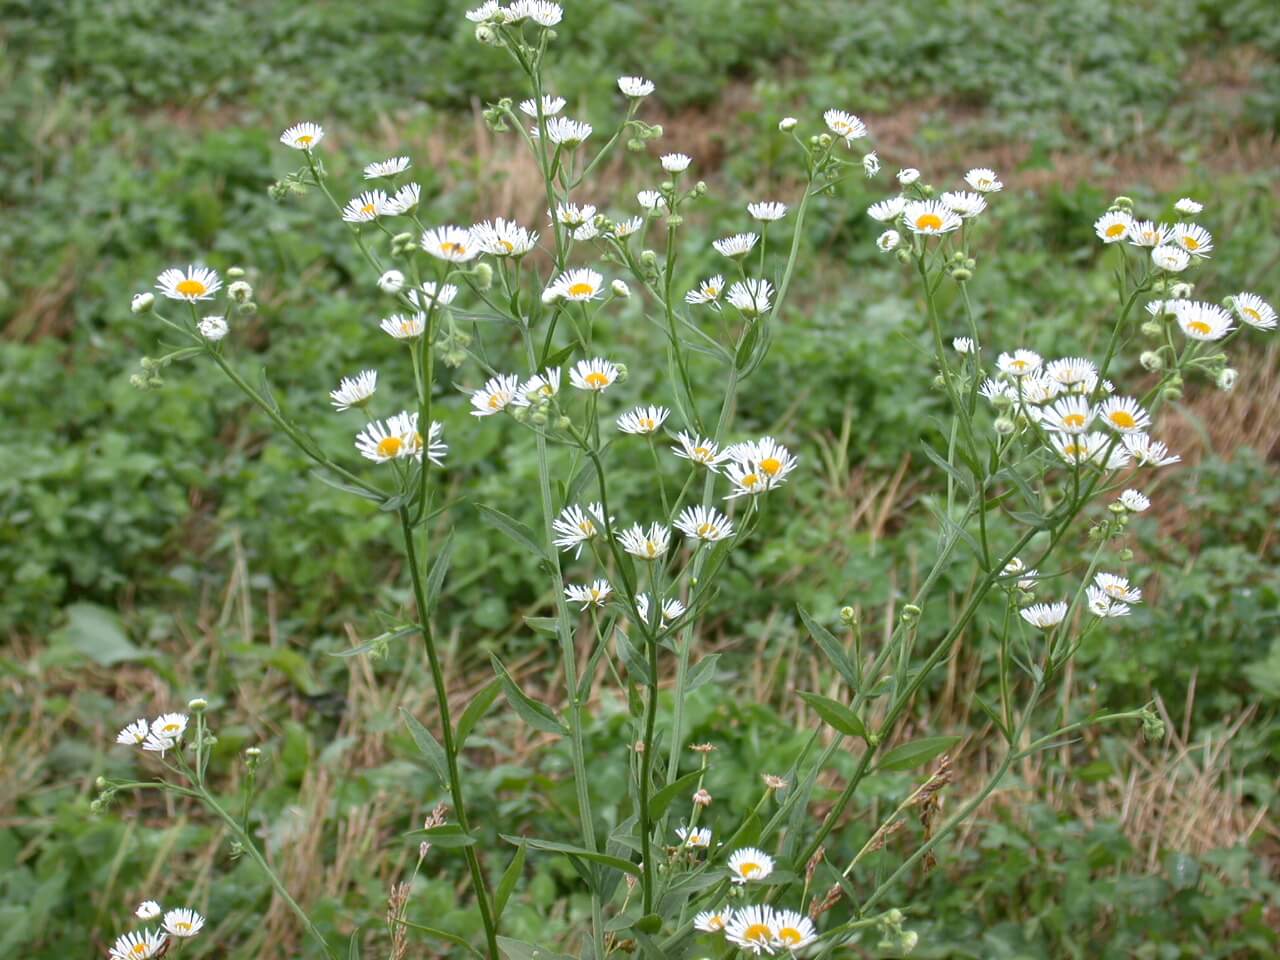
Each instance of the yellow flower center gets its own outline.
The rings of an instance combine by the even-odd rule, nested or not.
[[[782,463],[778,458],[770,457],[763,460],[759,465],[761,469],[770,476],[776,476],[782,467]]]
[[[705,458],[709,457],[711,452],[710,449],[704,446],[695,447],[693,451],[695,455],[701,458]]]
[[[1182,238],[1183,245],[1188,249],[1193,251],[1199,248],[1200,244],[1193,236],[1187,235]]]
[[[130,952],[136,956],[145,956],[148,950],[148,946],[145,941],[134,944]]]
[[[1084,426],[1086,419],[1083,414],[1073,413],[1063,417],[1062,421],[1064,426],[1078,428]]]
[[[1262,318],[1260,312],[1252,308],[1244,307],[1241,312],[1250,317],[1256,322],[1261,322]]]
[[[377,445],[376,449],[379,455],[385,458],[391,458],[397,456],[403,446],[403,442],[401,438],[396,436],[390,436],[381,440]]]
[[[207,293],[207,288],[205,284],[198,280],[190,278],[179,281],[175,288],[177,292],[186,296],[199,296]]]
[[[1106,587],[1105,592],[1110,596],[1114,598],[1122,599],[1126,591],[1124,587],[1112,584]]]
[[[1069,457],[1080,457],[1085,451],[1085,447],[1075,443],[1064,446],[1064,453]]]
[[[932,229],[934,230],[941,229],[943,222],[941,217],[932,213],[928,213],[920,215],[916,219],[915,224],[918,229]]]
[[[445,241],[440,244],[440,248],[443,253],[461,256],[466,253],[466,246],[462,243],[449,241]]]
[[[515,246],[510,240],[500,239],[498,242],[501,247],[508,253],[514,252]]]
[[[710,522],[704,522],[696,528],[697,533],[700,537],[704,537],[716,531],[716,528],[714,524]]]
[[[406,335],[413,335],[416,331],[414,322],[409,320],[403,320],[400,326],[401,332]]]
[[[1117,222],[1106,228],[1105,233],[1108,238],[1113,238],[1121,236],[1126,232],[1126,225],[1122,222]]]
[[[645,417],[638,419],[638,425],[647,432],[652,432],[656,427],[656,422],[651,418]]]
[[[579,282],[572,284],[568,289],[569,296],[589,296],[594,293],[594,287],[591,283],[585,282]]]
[[[162,728],[164,733],[168,734],[169,733],[177,731],[179,729],[179,725],[175,723],[168,723]]]
[[[488,401],[488,405],[489,409],[494,410],[501,408],[502,400],[497,394],[491,394]]]
[[[793,927],[783,927],[777,933],[777,939],[785,944],[792,945],[798,943],[803,940],[803,936],[799,930]]]
[[[713,930],[719,930],[724,928],[724,918],[720,915],[716,915],[708,919],[708,926]]]
[[[990,187],[993,185],[993,181],[989,178],[985,177],[980,177],[977,181],[977,186],[981,189],[985,189]]]
[[[374,215],[377,206],[372,202],[366,202],[360,209],[360,213],[363,215]]]
[[[753,862],[744,862],[739,867],[739,874],[745,878],[752,876],[760,872],[760,866]]]
[[[189,922],[183,921],[178,921],[173,924],[179,930],[185,932],[190,930],[192,926]]]
[[[304,146],[309,146],[313,141],[313,136],[309,134],[304,134],[297,137],[297,143]]]
[[[586,536],[590,537],[596,535],[596,529],[595,524],[588,520],[584,520],[578,524],[578,529]]]
[[[710,298],[714,298],[718,297],[719,289],[713,285],[704,286],[704,294]]]
[[[605,373],[599,372],[591,372],[584,379],[587,384],[594,389],[602,389],[609,384],[609,378]]]
[[[745,488],[752,488],[760,482],[759,478],[756,474],[752,473],[744,476],[741,481],[741,485]]]
[[[1198,320],[1193,320],[1188,322],[1187,326],[1191,329],[1203,335],[1209,335],[1212,329],[1208,323]]]
[[[657,545],[652,541],[646,541],[644,549],[647,555],[651,558],[655,557],[657,554]]]
[[[1124,410],[1116,410],[1109,415],[1109,419],[1114,425],[1123,429],[1134,429],[1137,425],[1135,418],[1128,412]]]
[[[1019,370],[1025,369],[1028,365],[1028,361],[1020,359],[1015,359],[1010,361],[1010,366]]]
[[[746,928],[743,934],[743,939],[748,941],[766,943],[772,939],[772,931],[768,925],[758,923],[750,925]]]

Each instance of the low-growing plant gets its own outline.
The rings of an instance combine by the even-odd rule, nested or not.
[[[733,794],[751,799],[733,806],[707,790],[715,743],[689,743],[689,706],[699,688],[723,679],[719,658],[702,652],[700,629],[737,552],[763,545],[761,519],[805,478],[805,463],[774,436],[745,437],[734,427],[740,399],[769,373],[770,345],[785,333],[807,216],[849,178],[875,178],[882,172],[857,116],[828,109],[820,129],[786,116],[777,124],[803,184],[796,197],[758,198],[745,205],[757,227],[737,223],[712,243],[724,270],[685,289],[682,236],[693,228],[708,187],[695,179],[696,158],[665,152],[636,212],[605,212],[594,176],[617,152],[645,153],[663,135],[641,116],[654,84],[634,75],[616,81],[626,109],[607,135],[565,114],[546,65],[562,14],[557,3],[490,0],[467,15],[486,49],[509,56],[527,82],[526,99],[500,98],[483,117],[495,132],[520,138],[542,180],[549,224],[537,231],[501,217],[472,226],[436,225],[405,155],[367,165],[364,178],[378,184],[344,202],[324,167],[323,129],[313,122],[291,126],[280,139],[303,160],[272,188],[280,200],[320,194],[349,226],[368,281],[386,294],[389,313],[377,324],[397,353],[381,369],[344,376],[330,395],[337,414],[364,423],[350,430],[358,459],[315,438],[277,398],[266,372],[251,377],[232,347],[240,320],[258,311],[246,271],[202,266],[165,270],[132,310],[155,320],[169,352],[143,361],[134,383],[144,390],[185,360],[212,363],[314,465],[313,478],[397,519],[411,601],[380,614],[382,633],[343,654],[383,656],[393,644],[421,643],[429,662],[436,716],[403,716],[445,799],[407,798],[413,808],[434,808],[407,841],[418,846],[410,876],[389,897],[387,955],[399,960],[415,936],[492,959],[800,952],[826,957],[847,943],[909,953],[919,939],[909,920],[914,904],[894,902],[904,877],[932,868],[943,844],[999,786],[1013,764],[1069,742],[1087,726],[1134,722],[1159,737],[1159,716],[1149,707],[1074,716],[1053,694],[1079,648],[1143,600],[1130,580],[1129,519],[1151,505],[1132,484],[1178,460],[1149,433],[1158,407],[1178,398],[1194,377],[1229,390],[1236,380],[1222,349],[1246,330],[1271,330],[1276,314],[1258,295],[1240,292],[1217,304],[1196,300],[1187,277],[1205,267],[1215,238],[1190,219],[1201,207],[1184,197],[1167,221],[1144,218],[1120,196],[1092,226],[1114,262],[1116,313],[1099,361],[1073,356],[1048,361],[1024,345],[996,353],[970,300],[974,236],[998,231],[994,208],[1003,188],[996,171],[974,168],[961,189],[937,191],[918,170],[897,172],[897,191],[867,212],[884,226],[876,245],[918,279],[920,324],[933,348],[917,364],[919,380],[945,399],[925,453],[945,478],[945,490],[924,501],[937,528],[935,550],[888,631],[864,635],[853,596],[839,613],[797,611],[826,664],[831,685],[800,695],[816,721],[782,768],[765,760],[740,774]],[[493,656],[494,678],[457,714],[431,612],[449,589],[455,543],[477,535],[477,521],[512,540],[544,576],[550,594],[542,615],[526,620],[561,656],[560,694],[548,703]],[[217,727],[204,700],[189,710],[133,721],[118,741],[141,751],[152,774],[102,781],[98,809],[125,792],[157,790],[205,808],[225,829],[235,857],[248,858],[266,878],[326,957],[361,955],[359,929],[341,949],[291,895],[251,827],[261,752],[248,749],[240,794],[233,802],[209,774]],[[534,837],[493,822],[493,797],[476,797],[465,757],[477,724],[502,699],[511,722],[568,745],[575,804],[558,836]],[[953,779],[954,737],[913,732],[911,705],[980,613],[999,624],[996,694],[975,704],[1004,741],[1003,755],[974,790],[943,817],[942,799]],[[536,488],[520,492],[540,505],[536,529],[487,502],[464,509],[444,480],[451,450],[508,418],[536,453]],[[527,858],[565,858],[589,904],[590,925],[568,943],[533,943],[504,934],[504,911],[520,895]],[[416,877],[434,849],[458,849],[467,865],[462,888],[483,936],[417,923],[406,917]],[[596,780],[598,757],[588,737],[599,686],[627,705],[626,789],[615,795]],[[868,776],[931,767],[884,810],[867,808],[877,823],[849,858],[827,859],[834,832],[845,826]],[[112,956],[144,960],[205,921],[192,911],[171,912],[163,929],[122,932]],[[866,870],[871,858],[912,820],[924,826],[919,842],[890,869]],[[665,370],[661,393],[623,410],[629,366]],[[463,388],[476,421],[451,434],[433,417]],[[1138,351],[1146,381],[1134,396],[1113,385],[1118,359]],[[627,365],[598,351],[603,324],[629,323]],[[968,583],[956,609],[942,609],[940,583]],[[845,778],[830,802],[812,802],[833,772]],[[635,209],[630,198],[610,200],[610,210]]]

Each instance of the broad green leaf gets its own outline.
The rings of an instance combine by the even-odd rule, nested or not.
[[[150,654],[130,642],[119,616],[110,609],[90,603],[74,603],[63,609],[68,622],[49,637],[52,646],[72,649],[88,657],[101,666],[108,666],[145,659]]]
[[[418,721],[408,710],[400,708],[411,734],[417,746],[436,774],[443,786],[448,786],[449,782],[447,758],[443,747],[429,730]]]
[[[533,553],[540,559],[547,559],[546,551],[538,542],[533,532],[528,526],[500,511],[482,504],[477,504],[476,508],[482,521],[498,530]]]
[[[704,770],[695,770],[681,777],[654,793],[650,799],[649,805],[651,819],[655,821],[662,817],[673,802],[685,793],[690,793],[691,801],[691,789],[704,774]]]
[[[500,681],[495,679],[479,691],[464,710],[458,721],[456,736],[456,749],[461,751],[465,745],[467,739],[475,726],[488,710],[496,698],[500,690]]]
[[[866,739],[867,733],[865,726],[851,708],[833,699],[812,692],[802,692],[798,695],[817,712],[826,723],[842,734]]]
[[[491,662],[501,684],[507,700],[525,722],[536,729],[561,736],[567,736],[569,731],[550,707],[531,698],[523,692],[496,655],[491,655]]]
[[[802,607],[796,608],[808,632],[840,675],[852,689],[857,690],[859,686],[858,673],[857,669],[840,642],[829,630],[815,619]]]

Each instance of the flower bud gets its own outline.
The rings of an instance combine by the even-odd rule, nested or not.
[[[1168,291],[1171,297],[1175,299],[1186,299],[1191,297],[1194,288],[1193,284],[1185,282],[1175,282],[1170,285]]]
[[[1127,548],[1120,552],[1120,560],[1126,563],[1130,562],[1134,559],[1134,554],[1132,549]]]
[[[1013,433],[1015,429],[1015,424],[1013,420],[1006,416],[1001,416],[996,419],[994,423],[994,429],[997,434],[1001,436],[1007,436]]]
[[[498,34],[490,25],[482,23],[476,26],[474,33],[475,39],[482,44],[486,45],[495,46],[499,45],[500,41]]]
[[[236,266],[232,266],[226,272],[226,276],[232,280],[237,280],[246,276],[246,272],[242,267]]]
[[[627,366],[622,363],[616,363],[615,366],[617,370],[616,382],[620,383],[625,383],[629,375]]]
[[[629,287],[624,280],[619,278],[612,281],[611,288],[615,296],[624,299],[630,297],[631,292]]]
[[[792,130],[797,126],[798,122],[795,117],[788,116],[781,119],[778,125],[778,129],[783,132],[788,132]]]
[[[1116,197],[1112,204],[1112,208],[1129,212],[1133,211],[1134,201],[1130,197],[1122,195]]]
[[[471,271],[477,286],[481,290],[488,290],[492,286],[493,274],[493,268],[488,262],[480,262]]]
[[[1155,320],[1148,320],[1141,324],[1140,329],[1143,335],[1152,338],[1159,338],[1162,333],[1162,328],[1159,322]]]
[[[896,254],[897,258],[901,264],[906,265],[910,264],[911,260],[911,254],[906,248],[899,248]]]
[[[852,625],[856,620],[856,610],[850,606],[843,606],[840,611],[840,617],[843,622],[848,625]]]
[[[1220,390],[1229,391],[1233,389],[1237,382],[1238,378],[1238,371],[1233,368],[1228,367],[1224,367],[1219,373],[1217,377],[1217,385]]]
[[[903,609],[900,615],[902,622],[910,624],[918,620],[922,611],[920,607],[914,604],[907,604]]]
[[[1161,370],[1163,366],[1163,362],[1158,352],[1152,351],[1145,351],[1140,354],[1140,363],[1144,369],[1153,372]]]
[[[636,138],[630,138],[627,142],[627,149],[632,152],[639,152],[645,150],[645,143],[642,139]]]
[[[95,780],[95,789],[102,790],[106,788],[108,783],[107,779],[103,776],[98,776]]]
[[[822,148],[829,147],[833,141],[831,136],[824,132],[817,137],[818,146]]]
[[[548,418],[545,411],[539,409],[532,412],[529,416],[529,420],[534,426],[542,427],[547,424]]]
[[[572,423],[569,417],[561,415],[556,422],[556,427],[561,430],[567,430],[571,427]]]
[[[194,698],[188,702],[188,709],[194,713],[200,713],[206,710],[208,706],[207,700],[203,698]]]
[[[945,377],[941,374],[937,374],[933,379],[933,387],[936,389],[944,389],[946,385]]]
[[[257,313],[258,308],[257,303],[250,301],[237,305],[236,310],[239,315],[247,316],[251,316]]]
[[[403,288],[405,281],[404,275],[401,271],[392,269],[387,271],[382,274],[378,281],[378,286],[384,293],[391,294],[396,294]]]
[[[708,186],[706,182],[700,179],[695,185],[693,191],[694,195],[700,197],[706,194],[708,190]]]
[[[693,795],[693,802],[696,806],[707,807],[712,803],[712,796],[705,788],[701,788]]]
[[[1168,386],[1161,390],[1161,398],[1164,402],[1171,403],[1181,400],[1183,394],[1181,388],[1174,386]]]
[[[253,290],[250,284],[242,279],[229,284],[228,293],[230,297],[238,303],[244,303],[252,299]]]
[[[202,337],[211,342],[217,342],[223,339],[227,334],[229,329],[225,319],[220,316],[212,316],[201,319],[197,326]]]
[[[651,249],[645,249],[640,256],[640,262],[645,269],[651,271],[657,268],[657,257],[656,252]]]
[[[135,295],[132,299],[130,309],[135,314],[141,314],[149,312],[153,309],[155,298],[153,294],[149,292],[144,292]]]
[[[972,278],[972,273],[970,270],[962,268],[954,268],[951,273],[952,278],[958,282],[965,282]]]

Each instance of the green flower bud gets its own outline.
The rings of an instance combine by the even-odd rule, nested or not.
[[[625,383],[629,375],[627,366],[622,363],[616,363],[617,373],[616,382],[620,384]]]
[[[962,268],[956,268],[951,271],[952,278],[958,282],[965,282],[972,278],[972,273],[970,270]]]
[[[561,415],[556,422],[557,428],[563,431],[571,428],[572,422],[569,417]]]
[[[856,620],[856,612],[854,608],[850,606],[843,606],[840,611],[840,618],[845,624],[852,625]]]
[[[194,713],[202,713],[207,709],[208,703],[206,699],[202,698],[194,698],[188,702],[188,709]]]
[[[1153,372],[1161,370],[1163,366],[1163,362],[1158,352],[1152,351],[1143,351],[1140,356],[1140,363],[1144,369]]]
[[[1012,434],[1016,428],[1014,421],[1010,418],[1006,416],[999,416],[994,423],[994,429],[997,434],[1001,436],[1007,436]]]
[[[1171,403],[1181,400],[1183,394],[1180,388],[1173,386],[1168,386],[1161,390],[1161,397],[1163,401]]]
[[[155,301],[155,296],[149,292],[143,292],[135,295],[132,299],[130,309],[135,314],[142,314],[150,312],[153,309]]]
[[[477,287],[482,290],[488,290],[492,286],[493,274],[493,267],[488,263],[482,261],[473,268],[472,274],[475,279]]]
[[[248,301],[237,305],[236,310],[238,314],[246,316],[251,316],[257,313],[258,308],[257,304],[251,301]]]
[[[482,44],[492,46],[496,46],[500,45],[501,41],[497,33],[490,25],[482,23],[476,26],[474,33],[475,39]]]
[[[1217,380],[1217,385],[1220,390],[1229,391],[1233,389],[1238,379],[1238,371],[1233,368],[1225,367],[1218,373]]]
[[[228,295],[238,303],[244,303],[252,299],[253,290],[250,284],[243,280],[238,280],[228,285]]]

